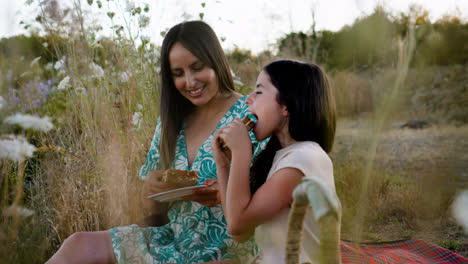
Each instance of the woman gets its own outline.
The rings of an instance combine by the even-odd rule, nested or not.
[[[257,252],[252,240],[242,243],[236,243],[228,233],[226,224],[216,188],[216,168],[210,146],[213,133],[216,129],[246,114],[248,108],[243,97],[234,91],[234,86],[227,61],[216,35],[208,25],[200,21],[192,21],[179,24],[170,29],[165,37],[161,50],[161,75],[162,85],[160,107],[160,117],[145,165],[140,170],[140,177],[145,180],[144,196],[173,189],[173,187],[159,181],[161,170],[172,168],[197,171],[199,175],[198,184],[206,183],[210,186],[187,198],[193,201],[178,201],[170,205],[150,200],[146,201],[145,207],[156,214],[168,210],[169,223],[165,226],[142,228],[136,225],[114,228],[108,231],[76,233],[65,241],[50,263],[73,263],[111,263],[117,261],[121,263],[195,263],[249,257]],[[251,133],[254,155],[260,151],[262,146]]]

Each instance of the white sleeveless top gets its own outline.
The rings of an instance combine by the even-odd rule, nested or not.
[[[277,151],[272,166],[267,177],[267,180],[271,178],[274,173],[283,168],[295,168],[301,171],[307,177],[312,177],[324,183],[325,186],[329,186],[333,193],[336,193],[334,183],[332,162],[327,154],[317,143],[310,141],[301,141]],[[280,264],[284,263],[289,211],[290,213],[290,207],[284,209],[270,221],[258,226],[255,230],[255,240],[260,250],[259,258],[256,263],[265,263]],[[302,241],[301,258],[301,263],[306,262],[319,263],[320,235],[318,222],[314,221],[310,207],[306,213],[305,217]]]

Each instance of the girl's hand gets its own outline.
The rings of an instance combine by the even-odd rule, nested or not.
[[[226,148],[222,149],[219,142],[219,136],[222,131],[223,128],[219,128],[221,129],[216,130],[214,134],[212,139],[211,146],[215,162],[218,169],[223,168],[228,168],[230,164],[231,154],[230,150]]]
[[[246,127],[238,117],[236,119],[227,125],[227,126],[220,129],[219,136],[225,143],[231,152],[242,153],[250,153],[252,150],[250,137],[248,131]]]
[[[208,207],[212,207],[217,205],[221,203],[221,201],[218,184],[217,180],[213,179],[208,180],[204,182],[205,187],[193,190],[193,194],[191,195],[185,196],[181,199],[185,200],[189,200],[197,202],[203,205]]]

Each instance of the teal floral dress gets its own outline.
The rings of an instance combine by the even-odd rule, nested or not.
[[[167,225],[159,227],[148,227],[144,228],[134,225],[114,228],[110,231],[114,252],[119,263],[196,263],[236,258],[244,259],[255,255],[257,251],[253,238],[243,243],[236,243],[228,232],[221,204],[214,207],[206,207],[198,203],[190,201],[177,201],[169,208],[168,215],[170,221]],[[191,167],[189,167],[186,150],[185,130],[183,125],[177,140],[175,159],[172,168],[197,171],[199,176],[198,185],[202,185],[207,179],[216,179],[216,168],[210,145],[213,134],[202,144]],[[149,171],[158,170],[159,156],[159,143],[161,128],[159,120],[145,165],[139,171],[140,177],[144,180]],[[248,107],[245,103],[246,95],[237,101],[228,111],[218,124],[216,129],[225,126],[236,118],[241,118],[246,115]],[[250,132],[253,145],[253,156],[257,155],[264,147],[267,142],[258,142],[252,132]]]

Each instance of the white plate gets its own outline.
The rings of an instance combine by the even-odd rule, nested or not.
[[[203,186],[194,186],[186,187],[175,189],[169,191],[163,192],[149,196],[147,198],[162,202],[168,202],[178,200],[182,197],[187,195],[191,195],[193,190],[195,189],[202,188],[206,188],[206,186],[201,185]]]

